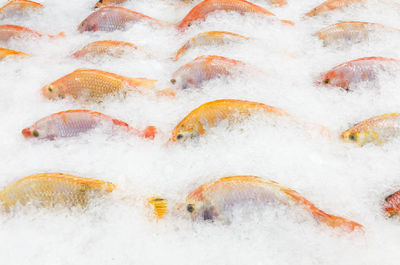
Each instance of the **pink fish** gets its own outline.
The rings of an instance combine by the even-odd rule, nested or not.
[[[53,114],[43,118],[38,121],[31,126],[22,130],[22,134],[27,138],[47,139],[52,140],[58,138],[78,136],[79,135],[99,127],[103,125],[105,129],[111,130],[111,132],[115,130],[124,130],[133,134],[141,137],[153,139],[156,133],[156,128],[152,126],[149,126],[142,131],[131,127],[126,123],[124,122],[98,112],[93,112],[89,110],[69,110]]]

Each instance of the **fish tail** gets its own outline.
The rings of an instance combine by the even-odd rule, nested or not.
[[[345,218],[328,214],[325,213],[321,211],[323,213],[322,215],[316,214],[314,215],[318,215],[320,221],[332,228],[341,228],[347,231],[351,232],[355,230],[359,230],[363,231],[363,227],[362,225],[358,223]]]
[[[59,37],[63,38],[67,36],[66,35],[64,32],[61,32],[56,35],[49,35],[49,38],[53,39],[56,38],[61,38]]]
[[[157,96],[164,97],[175,97],[176,95],[175,91],[171,88],[166,88],[168,89],[165,89],[157,91]]]
[[[293,21],[289,20],[281,20],[283,23],[288,24],[292,26],[296,25],[295,24]]]
[[[287,3],[287,1],[285,0],[273,0],[270,2],[274,5],[276,5],[280,7],[286,5]]]
[[[128,82],[130,86],[142,88],[149,89],[153,89],[157,80],[153,80],[144,78],[130,78],[126,80]]]
[[[155,214],[156,214],[159,219],[161,219],[167,211],[167,200],[159,197],[152,197],[147,199],[147,200],[151,206],[152,205]]]
[[[145,138],[154,139],[156,134],[157,134],[157,130],[155,126],[148,126],[141,132],[141,136]]]

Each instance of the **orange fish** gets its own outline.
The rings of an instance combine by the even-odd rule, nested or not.
[[[153,80],[142,78],[131,78],[99,70],[89,69],[78,69],[71,73],[42,88],[42,93],[46,98],[53,99],[63,98],[69,95],[76,99],[94,100],[96,101],[108,95],[122,94],[131,91],[143,92],[153,88],[157,80]]]
[[[94,7],[96,10],[96,8],[100,8],[104,6],[112,6],[121,4],[127,1],[125,0],[99,0]]]
[[[243,41],[244,40],[248,40],[249,38],[243,36],[238,34],[222,31],[212,31],[200,33],[185,43],[177,52],[175,56],[174,60],[177,60],[179,56],[185,53],[188,49],[198,47],[216,46],[226,44]]]
[[[85,178],[59,173],[44,173],[29,176],[21,179],[4,188],[0,193],[0,203],[5,207],[11,207],[17,204],[25,205],[29,203],[41,207],[53,207],[57,205],[61,205],[65,207],[70,207],[77,206],[86,207],[89,201],[93,197],[99,197],[113,191],[116,187],[114,184],[100,180]]]
[[[390,195],[385,198],[384,206],[384,210],[385,214],[389,217],[397,216],[400,215],[400,191],[398,191]]]
[[[7,41],[12,38],[17,38],[32,37],[39,38],[44,36],[44,35],[38,32],[31,29],[15,25],[0,25],[0,41]],[[62,32],[57,35],[45,35],[51,38],[59,37],[63,37],[66,35]]]
[[[35,123],[31,126],[22,130],[22,134],[27,138],[32,138],[53,140],[57,138],[72,137],[85,133],[97,128],[102,127],[107,132],[111,134],[116,130],[123,130],[141,137],[153,139],[156,133],[156,128],[153,126],[149,126],[143,131],[130,127],[127,123],[124,122],[98,112],[93,112],[89,110],[71,110],[67,111],[63,111],[43,118]]]
[[[179,24],[178,22],[177,28],[181,31],[185,31],[189,27],[195,22],[199,20],[204,21],[209,14],[213,12],[221,10],[224,11],[230,11],[237,12],[241,14],[252,13],[259,14],[263,14],[269,16],[275,16],[274,14],[261,7],[247,1],[243,0],[204,0],[193,8]],[[285,20],[282,22],[288,23],[293,25],[294,23],[290,21]]]
[[[16,51],[3,48],[0,48],[0,61],[9,56],[17,56],[21,57],[28,56],[28,54],[21,52]]]
[[[367,143],[371,143],[380,144],[400,135],[400,113],[389,113],[370,118],[356,124],[351,128],[342,133],[342,138],[347,142],[358,143],[361,147]]]
[[[137,49],[137,46],[133,44],[128,42],[108,40],[104,40],[102,41],[98,41],[92,42],[88,44],[78,51],[73,54],[74,57],[79,58],[87,56],[92,56],[107,55],[115,57],[121,57],[125,53]]]
[[[140,22],[144,21],[150,23],[154,25],[164,25],[165,23],[145,15],[125,8],[112,6],[108,7],[107,6],[101,8],[94,12],[90,15],[79,25],[78,30],[79,32],[92,31],[107,31],[109,32],[117,30],[124,30],[128,24],[131,24],[135,22]]]
[[[173,73],[172,78],[170,81],[175,89],[185,89],[193,87],[200,87],[203,82],[207,81],[223,76],[231,75],[232,73],[239,72],[245,65],[243,62],[219,56],[208,55],[206,56],[201,56],[186,64]]]
[[[318,208],[312,203],[295,191],[273,181],[253,176],[232,176],[222,178],[218,180],[202,185],[189,194],[186,199],[186,209],[191,215],[194,220],[222,220],[226,221],[230,219],[234,208],[247,205],[251,207],[259,207],[265,205],[283,205],[291,207],[295,206],[300,207],[310,214],[319,222],[333,228],[341,228],[349,231],[362,230],[363,226],[353,221],[340,217],[328,214]]]
[[[0,9],[0,17],[7,17],[11,16],[24,14],[25,10],[39,9],[44,7],[39,3],[27,0],[12,0],[2,7]]]
[[[287,112],[278,108],[270,106],[260,103],[241,100],[224,99],[209,102],[200,106],[188,114],[174,129],[172,133],[171,141],[183,141],[187,139],[198,137],[201,135],[205,134],[208,129],[216,126],[223,121],[227,121],[231,124],[245,119],[254,113],[265,113],[269,115],[279,117],[290,115]]]
[[[357,3],[362,3],[366,1],[367,0],[327,0],[306,14],[305,16],[311,17],[323,14],[329,11],[336,10],[340,10],[352,4]]]
[[[372,34],[381,32],[400,33],[400,30],[379,24],[375,23],[364,22],[354,21],[349,21],[345,22],[342,22],[331,25],[323,29],[316,33],[319,39],[323,41],[324,46],[335,44],[348,44],[357,43],[368,39]]]
[[[340,87],[350,92],[353,86],[361,82],[369,81],[373,81],[377,79],[380,72],[383,71],[389,73],[395,73],[400,71],[400,61],[392,58],[378,57],[366,57],[347,62],[339,65],[335,67],[331,70],[326,73],[322,75],[321,81],[318,82],[318,84],[328,85]]]

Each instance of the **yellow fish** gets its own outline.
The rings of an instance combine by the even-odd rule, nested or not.
[[[342,138],[347,142],[351,142],[356,143],[362,146],[367,143],[371,143],[380,144],[387,141],[392,138],[400,135],[400,113],[391,113],[389,114],[385,114],[368,119],[363,121],[356,124],[351,128],[342,133]]]
[[[280,184],[269,180],[253,176],[233,176],[229,177],[224,177],[218,180],[202,185],[190,193],[186,199],[186,209],[190,214],[194,220],[226,220],[230,218],[232,211],[235,206],[250,204],[250,206],[275,205],[283,205],[301,207],[305,210],[319,222],[333,228],[342,228],[348,231],[352,231],[358,229],[362,230],[363,226],[353,221],[340,217],[328,214],[318,208],[312,203],[295,191]]]
[[[222,100],[218,100],[206,103],[200,106],[187,115],[174,129],[172,133],[171,141],[181,141],[199,136],[205,134],[207,129],[217,126],[218,123],[224,120],[227,120],[231,123],[244,119],[254,113],[265,113],[276,116],[288,116],[287,112],[278,108],[270,106],[260,103],[241,100],[224,99]]]

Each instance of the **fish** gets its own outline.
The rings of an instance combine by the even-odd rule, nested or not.
[[[57,206],[70,207],[78,206],[85,207],[87,206],[91,198],[103,196],[113,191],[116,187],[116,185],[105,181],[81,177],[60,173],[43,173],[25,177],[7,186],[2,190],[0,192],[0,203],[2,206],[7,208],[12,207],[18,204],[25,205],[30,204],[39,207],[53,207]]]
[[[305,14],[306,17],[310,17],[319,16],[319,15],[324,14],[329,11],[337,10],[341,10],[355,3],[363,3],[367,1],[365,0],[327,0],[309,12]]]
[[[323,41],[324,46],[335,44],[349,45],[354,43],[358,43],[369,39],[372,34],[377,33],[395,33],[399,34],[400,30],[398,29],[375,23],[354,21],[347,21],[334,24],[324,28],[315,34],[319,39]]]
[[[378,145],[388,141],[389,140],[400,135],[400,113],[389,113],[387,114],[379,115],[360,122],[356,124],[341,134],[342,139],[346,142],[350,142],[358,144],[362,146],[368,143],[373,143]]]
[[[165,25],[165,23],[158,20],[145,15],[122,7],[107,6],[98,9],[81,22],[78,28],[78,32],[93,31],[105,31],[110,32],[118,30],[122,30],[126,29],[127,25],[132,23],[145,21],[153,25],[159,25],[157,26]]]
[[[199,88],[204,82],[223,76],[228,76],[234,73],[240,73],[246,64],[238,60],[230,59],[225,57],[212,55],[208,55],[206,56],[201,56],[196,58],[192,61],[184,65],[174,72],[170,81],[174,88],[175,89],[182,90],[190,88]]]
[[[384,212],[387,217],[399,216],[400,214],[400,191],[398,191],[386,197],[384,202],[383,207]]]
[[[112,6],[121,4],[126,2],[126,0],[100,0],[95,4],[94,8],[97,9],[95,8],[100,8],[106,6]]]
[[[6,24],[8,25],[0,25],[0,41],[7,41],[12,38],[40,38],[46,36],[50,38],[65,37],[65,33],[63,32],[58,33],[60,34],[54,35],[45,35],[41,33],[34,30],[16,25],[12,25]]]
[[[0,17],[3,18],[12,16],[17,15],[21,15],[25,13],[25,11],[30,10],[36,10],[44,7],[39,3],[27,0],[12,0],[2,7],[0,9]]]
[[[178,141],[181,142],[189,139],[198,137],[206,133],[208,129],[216,126],[223,121],[227,121],[230,123],[234,123],[246,119],[254,113],[264,113],[276,117],[281,117],[290,116],[287,112],[278,108],[260,103],[242,100],[226,99],[213,101],[203,104],[191,112],[173,129],[170,141],[174,142]]]
[[[340,87],[347,91],[353,91],[353,86],[366,81],[375,81],[378,77],[380,72],[384,72],[392,74],[395,74],[400,71],[400,61],[392,58],[378,57],[364,57],[347,62],[339,65],[333,68],[326,73],[321,75],[320,81],[316,82],[319,84]]]
[[[0,191],[0,205],[7,210],[17,205],[32,205],[41,208],[52,208],[56,206],[60,206],[69,208],[79,206],[83,208],[87,207],[91,199],[100,198],[114,191],[118,187],[115,184],[101,180],[81,177],[60,173],[41,173],[39,174],[31,175],[23,178],[7,186]],[[154,213],[158,218],[162,218],[167,210],[167,201],[159,197],[152,197],[147,199]]]
[[[43,87],[42,92],[43,96],[51,100],[63,98],[67,96],[71,96],[75,99],[91,100],[98,101],[106,96],[121,94],[125,94],[131,91],[144,92],[152,89],[157,81],[144,78],[132,78],[94,69],[78,69],[64,76],[50,84]]]
[[[0,48],[0,61],[7,57],[11,56],[15,56],[22,57],[28,56],[28,54],[21,52],[8,49],[2,48]]]
[[[363,230],[363,225],[345,218],[329,214],[319,209],[312,203],[295,191],[276,182],[266,179],[254,176],[228,176],[202,185],[190,193],[186,198],[186,209],[194,221],[207,220],[229,220],[234,207],[246,204],[253,206],[266,205],[283,205],[293,207],[301,207],[319,222],[333,228],[341,228],[348,231]]]
[[[25,138],[31,138],[53,140],[58,138],[73,137],[77,136],[103,126],[103,129],[107,132],[111,134],[115,131],[125,131],[134,135],[145,138],[154,139],[156,132],[156,128],[153,126],[148,126],[143,130],[139,130],[131,127],[126,123],[101,113],[88,110],[70,110],[59,112],[43,118],[33,124],[33,125],[22,130],[22,133]]]
[[[188,50],[188,49],[196,47],[204,47],[216,45],[220,45],[232,43],[239,42],[250,39],[241,35],[229,32],[221,31],[210,31],[206,32],[200,33],[186,42],[177,52],[173,60],[176,60]]]
[[[130,51],[137,50],[138,48],[137,46],[131,43],[122,41],[104,40],[102,41],[98,41],[92,42],[86,45],[81,49],[75,52],[72,56],[76,58],[81,58],[87,56],[96,56],[107,55],[115,57],[122,57],[123,54]]]
[[[251,13],[256,14],[261,14],[273,17],[276,15],[261,7],[247,1],[243,0],[204,0],[194,7],[177,25],[177,30],[184,31],[197,21],[204,21],[209,14],[220,10],[230,12],[237,12],[241,14]],[[287,23],[293,25],[294,23],[288,20],[282,20],[282,22]]]

